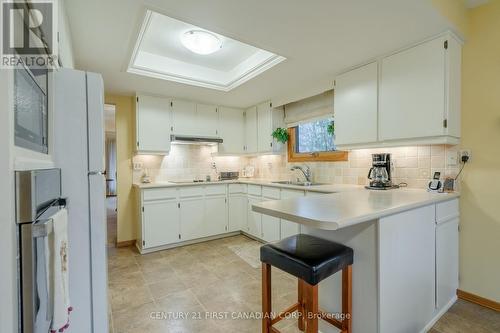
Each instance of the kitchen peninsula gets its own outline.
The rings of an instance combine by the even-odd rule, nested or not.
[[[384,191],[371,191],[360,189],[310,197],[299,197],[290,199],[257,203],[252,206],[253,211],[300,224],[302,232],[338,242],[354,249],[353,282],[353,332],[426,332],[455,301],[458,284],[458,229],[459,219],[458,194],[447,194],[429,193],[423,190],[403,189]],[[336,275],[320,283],[320,308],[333,313],[340,312],[341,291],[340,277]],[[335,332],[326,325],[319,328],[323,333]]]

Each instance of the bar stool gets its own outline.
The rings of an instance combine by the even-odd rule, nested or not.
[[[262,264],[262,306],[263,312],[262,333],[280,333],[273,325],[296,311],[299,311],[298,322],[298,328],[307,333],[318,333],[318,319],[322,319],[341,330],[342,333],[351,333],[352,289],[352,276],[353,250],[341,244],[304,234],[299,234],[284,239],[278,242],[263,245],[260,249],[260,257]],[[276,267],[298,278],[298,301],[275,317],[272,317],[271,299],[271,266]],[[333,315],[322,311],[318,308],[318,283],[332,275],[342,269],[342,313],[344,318],[340,320]]]

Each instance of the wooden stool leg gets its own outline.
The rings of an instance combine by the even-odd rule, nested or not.
[[[352,317],[351,319],[352,313],[352,266],[350,265],[342,270],[342,312],[344,316],[346,316],[343,322],[343,328],[342,333],[352,333]]]
[[[318,285],[310,285],[304,281],[304,289],[306,297],[306,333],[318,333],[318,315],[319,311],[318,306]]]
[[[262,326],[262,333],[271,333],[271,313],[272,309],[271,290],[271,265],[262,262],[262,311],[263,315]]]
[[[298,310],[297,308],[298,314],[298,326],[299,330],[304,331],[305,329],[305,307],[304,286],[304,282],[302,279],[298,279]]]

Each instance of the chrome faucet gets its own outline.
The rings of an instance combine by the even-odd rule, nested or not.
[[[305,165],[305,167],[299,166],[294,166],[289,170],[293,171],[296,170],[300,170],[303,174],[306,180],[306,182],[311,183],[312,181],[312,174],[311,170],[309,166]]]

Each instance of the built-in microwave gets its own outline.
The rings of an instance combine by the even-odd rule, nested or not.
[[[23,66],[14,69],[14,97],[15,139],[14,141],[16,146],[47,154],[48,152],[48,69],[30,68]]]

